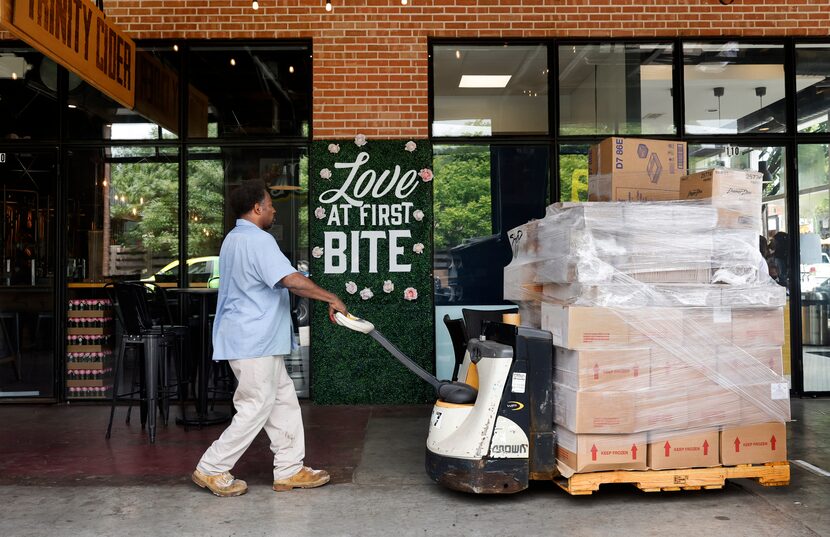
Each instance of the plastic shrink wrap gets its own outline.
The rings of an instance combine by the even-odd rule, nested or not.
[[[562,474],[613,469],[675,468],[786,460],[785,422],[790,419],[789,390],[782,363],[786,290],[769,277],[759,246],[756,215],[760,215],[760,199],[727,203],[713,199],[687,201],[567,203],[551,204],[545,217],[509,231],[514,256],[504,273],[504,299],[519,303],[522,323],[551,331],[556,348],[554,387],[559,463]]]

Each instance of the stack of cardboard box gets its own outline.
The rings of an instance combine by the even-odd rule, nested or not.
[[[785,290],[770,279],[758,248],[761,189],[761,174],[720,168],[686,176],[684,143],[611,138],[593,147],[590,156],[589,196],[604,203],[556,204],[548,208],[547,216],[510,231],[515,259],[505,270],[505,298],[519,303],[523,322],[551,331],[556,348],[555,393],[558,457],[563,474],[614,469],[639,470],[713,466],[786,460],[785,421],[789,420],[789,394],[782,363]]]

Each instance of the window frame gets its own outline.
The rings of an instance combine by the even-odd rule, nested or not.
[[[643,38],[589,38],[577,37],[542,39],[535,38],[475,39],[430,38],[428,42],[429,62],[428,68],[429,88],[428,132],[432,143],[442,145],[487,145],[510,144],[545,145],[550,146],[549,195],[551,200],[560,200],[559,148],[565,145],[590,145],[615,134],[585,136],[581,135],[560,135],[559,82],[559,47],[611,43],[639,43],[672,42],[674,55],[673,74],[673,103],[676,132],[674,136],[652,135],[641,136],[629,135],[624,136],[683,141],[692,144],[719,144],[741,146],[783,146],[786,152],[787,229],[798,229],[799,202],[798,197],[797,149],[799,144],[830,144],[830,132],[797,132],[796,71],[796,45],[830,45],[830,37],[816,37],[718,36],[714,38],[703,36],[681,36],[665,39],[658,37]],[[548,134],[479,136],[471,137],[433,137],[434,99],[433,46],[520,45],[541,43],[548,46],[548,70],[553,74],[548,81]],[[686,133],[683,45],[690,42],[712,44],[724,44],[729,43],[782,45],[784,50],[784,82],[786,125],[784,132],[774,133],[726,134],[690,134]],[[827,395],[827,392],[804,392],[801,326],[801,303],[800,282],[796,279],[790,294],[790,336],[792,364],[792,395]],[[790,266],[801,266],[797,237],[790,249]]]

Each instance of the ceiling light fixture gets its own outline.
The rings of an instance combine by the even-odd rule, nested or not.
[[[179,48],[177,44],[174,44],[173,46],[173,50],[176,52],[178,52]]]
[[[725,91],[724,87],[713,87],[713,95],[717,98],[718,104],[717,109],[719,126],[721,119],[721,97],[724,95]]]
[[[252,6],[251,6],[253,10],[258,10],[259,8],[259,4],[257,0],[253,0],[252,2]]]
[[[325,10],[328,12],[330,12],[332,11],[332,7],[331,0],[326,0],[325,6]]]
[[[236,64],[236,62],[234,58],[231,58],[230,60],[230,64],[231,66],[235,66]]]
[[[462,75],[461,79],[459,83],[459,88],[505,88],[512,77],[512,75]]]
[[[763,98],[766,94],[766,92],[767,88],[765,86],[755,87],[755,95],[759,97],[759,108],[763,108]]]
[[[289,67],[289,73],[294,73],[295,71],[294,67],[292,66],[294,65],[290,66]]]
[[[460,60],[461,56],[460,50],[456,50],[455,53],[455,57]]]
[[[408,4],[408,0],[401,0],[401,4],[405,6]]]

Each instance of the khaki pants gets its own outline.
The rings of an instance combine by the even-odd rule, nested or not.
[[[284,479],[292,476],[301,469],[305,453],[302,417],[294,385],[285,367],[283,356],[266,356],[257,358],[233,360],[228,361],[239,383],[233,398],[236,413],[228,427],[203,455],[197,466],[200,471],[208,475],[214,475],[228,471],[233,467],[263,427],[271,442],[271,449],[274,454],[274,479]]]

